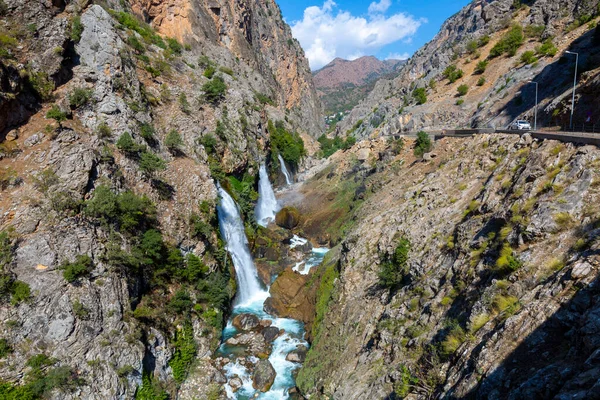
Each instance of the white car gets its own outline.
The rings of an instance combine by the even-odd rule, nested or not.
[[[531,130],[531,126],[529,122],[524,120],[518,120],[514,122],[508,127],[512,130]]]

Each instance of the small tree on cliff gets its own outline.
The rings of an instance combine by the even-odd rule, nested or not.
[[[424,131],[420,131],[417,135],[417,139],[415,143],[414,154],[418,157],[422,157],[426,153],[430,151],[432,147],[432,142],[428,135]]]

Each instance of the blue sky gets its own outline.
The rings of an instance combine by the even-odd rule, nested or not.
[[[321,68],[336,57],[351,59],[366,55],[374,55],[381,59],[394,58],[405,58],[411,55],[424,44],[433,38],[445,20],[466,5],[471,0],[374,0],[370,1],[348,0],[276,0],[280,6],[285,20],[292,28],[294,35],[301,43],[308,57],[313,70]]]

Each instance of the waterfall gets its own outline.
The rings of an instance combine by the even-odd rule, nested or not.
[[[266,227],[270,221],[274,220],[276,213],[280,208],[276,198],[264,164],[262,164],[259,169],[259,198],[256,206],[255,213],[256,219],[258,224],[264,227]]]
[[[255,299],[257,295],[263,295],[265,291],[262,288],[259,282],[257,272],[249,249],[244,226],[236,203],[226,191],[218,184],[218,190],[221,200],[217,207],[219,223],[221,234],[226,244],[226,249],[230,254],[234,264],[238,283],[236,303],[241,304],[245,304],[249,303]]]
[[[281,155],[282,154],[278,154],[278,159],[280,163],[281,166],[281,170],[285,177],[287,186],[288,185],[291,185],[292,181],[291,175],[290,174],[286,167],[285,161],[283,159]]]

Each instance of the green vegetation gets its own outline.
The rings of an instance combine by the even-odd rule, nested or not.
[[[489,57],[493,58],[501,56],[502,54],[506,54],[511,57],[515,55],[518,49],[524,42],[523,28],[519,25],[514,25],[493,47],[490,51]]]
[[[359,119],[347,133],[349,135],[351,135],[363,125],[364,121],[361,119],[360,121]]]
[[[143,38],[146,43],[151,43],[163,49],[167,48],[162,38],[147,24],[141,21],[131,14],[126,12],[116,12],[111,10],[110,13],[119,23],[127,28],[132,30],[136,32]]]
[[[73,312],[76,317],[83,320],[87,320],[89,317],[90,312],[82,303],[77,300],[75,300],[72,305]]]
[[[477,74],[483,74],[485,71],[489,63],[490,62],[486,60],[482,60],[477,63],[477,64],[474,71]]]
[[[135,396],[135,400],[169,400],[169,396],[167,392],[161,387],[159,383],[152,379],[151,375],[145,371],[144,372],[142,378],[142,386],[138,388]]]
[[[93,268],[92,262],[91,258],[87,255],[78,255],[73,263],[66,261],[59,268],[63,270],[63,276],[66,281],[71,283],[82,277],[89,275]]]
[[[184,143],[182,139],[180,134],[175,130],[173,128],[167,135],[164,143],[167,148],[172,152],[176,152],[180,151],[181,145],[182,147]]]
[[[323,153],[323,157],[327,158],[333,154],[340,149],[346,150],[352,147],[356,142],[356,138],[352,136],[347,136],[346,140],[342,140],[338,135],[334,139],[330,139],[324,134],[317,139],[320,144],[321,150]]]
[[[529,25],[525,27],[524,32],[525,36],[529,38],[541,38],[545,29],[545,25]]]
[[[264,105],[268,104],[272,106],[276,105],[275,104],[273,100],[268,96],[261,93],[256,92],[255,95],[257,99],[260,103]]]
[[[455,104],[459,106],[463,104],[464,104],[464,99],[458,99]]]
[[[147,152],[143,152],[140,157],[139,167],[143,174],[149,177],[153,177],[155,173],[166,169],[166,162],[161,158],[153,153]]]
[[[130,35],[127,40],[127,44],[131,47],[139,54],[142,54],[146,51],[145,47],[138,39],[135,35]]]
[[[234,71],[230,68],[226,67],[221,67],[220,66],[219,71],[231,76],[235,75],[234,74]]]
[[[124,132],[119,138],[116,143],[116,147],[121,151],[129,155],[134,155],[144,150],[144,147],[136,143],[129,132]]]
[[[413,91],[413,97],[418,105],[421,105],[426,103],[427,102],[427,98],[426,89],[424,88],[418,88]]]
[[[461,69],[459,69],[454,65],[450,65],[444,70],[442,74],[444,78],[448,79],[450,83],[454,83],[455,82],[459,79],[463,77],[464,73]]]
[[[430,152],[432,148],[432,142],[428,135],[423,131],[417,132],[417,138],[415,144],[414,151],[414,155],[418,157],[422,157],[426,153]]]
[[[276,154],[281,154],[282,157],[287,163],[296,168],[300,160],[306,153],[304,142],[297,132],[291,133],[286,130],[283,121],[278,121],[274,124],[269,120],[268,127],[268,131],[270,135],[271,145],[271,150],[275,156],[271,159],[277,159]]]
[[[156,132],[154,126],[148,123],[144,123],[140,125],[140,136],[147,142],[151,142],[154,140],[154,136]]]
[[[483,77],[480,77],[477,83],[477,86],[482,86],[484,85],[486,81],[485,77],[481,76]]]
[[[72,20],[71,23],[71,33],[70,35],[73,42],[77,43],[81,40],[81,36],[83,32],[83,24],[81,23],[81,19],[79,15],[75,15]]]
[[[183,51],[183,47],[176,39],[172,38],[168,38],[166,39],[168,48],[173,54],[177,55],[181,55]]]
[[[383,287],[392,289],[401,284],[409,269],[408,260],[408,255],[411,245],[407,239],[401,237],[396,248],[391,256],[386,254],[383,258],[380,267],[378,277],[379,275],[379,282]]]
[[[53,105],[51,109],[46,113],[46,118],[50,119],[54,119],[59,125],[64,121],[68,118],[67,117],[66,113],[62,112],[58,106],[57,105]]]
[[[49,77],[47,73],[40,71],[36,72],[28,68],[26,78],[28,84],[32,89],[39,97],[43,101],[47,101],[52,99],[52,94],[55,88],[55,84],[53,80]],[[3,44],[1,39],[0,41],[0,45]]]
[[[76,109],[81,107],[87,104],[91,100],[93,93],[93,89],[81,88],[75,88],[68,96],[69,103],[72,109]]]
[[[462,84],[457,88],[457,92],[459,96],[465,96],[468,92],[469,88],[466,84]]]
[[[480,329],[489,321],[490,317],[487,313],[483,313],[476,316],[472,319],[471,326],[469,332],[472,334],[476,333],[479,329]]]
[[[399,398],[405,398],[411,391],[419,382],[419,379],[412,375],[406,366],[402,365],[400,367],[400,379],[394,382],[394,394]]]
[[[217,76],[202,86],[202,90],[204,93],[203,97],[207,102],[215,104],[219,102],[223,98],[225,93],[227,89],[227,86],[224,81],[220,76]]]
[[[584,25],[592,20],[593,16],[588,14],[582,14],[564,29],[567,33],[572,31]]]
[[[496,262],[496,266],[501,272],[508,273],[513,272],[521,268],[523,264],[520,260],[513,255],[513,250],[509,244],[505,242],[502,247],[500,251],[500,255]]]
[[[176,332],[173,346],[175,350],[172,358],[169,364],[172,369],[175,381],[180,384],[185,380],[194,360],[195,361],[197,349],[193,334],[193,328],[190,322],[186,322],[182,328]]]
[[[215,153],[217,144],[217,140],[214,135],[213,135],[209,133],[205,135],[200,138],[200,144],[203,145],[208,155]]]
[[[178,100],[181,111],[185,113],[186,114],[190,114],[191,112],[190,105],[187,99],[186,93],[184,92],[183,92],[179,95]]]
[[[5,0],[0,0],[0,16],[6,16],[8,12],[8,7],[4,1]]]
[[[457,322],[452,320],[448,324],[448,331],[445,338],[440,344],[440,352],[443,357],[447,358],[456,352],[456,351],[465,340],[467,340],[467,335],[462,327]]]
[[[215,66],[211,64],[206,67],[203,74],[206,78],[211,79],[213,78],[216,72],[216,68]]]
[[[14,351],[13,350],[13,349],[5,338],[1,338],[0,341],[0,359],[4,358]]]
[[[522,55],[521,54],[520,61],[525,64],[532,64],[538,61],[536,57],[535,56],[535,52],[533,51],[525,51]]]
[[[541,46],[536,47],[536,53],[540,56],[550,57],[554,57],[557,54],[558,50],[551,39],[546,39]]]
[[[112,134],[112,130],[108,124],[107,123],[103,121],[97,126],[96,131],[98,138],[102,139],[110,137]]]

